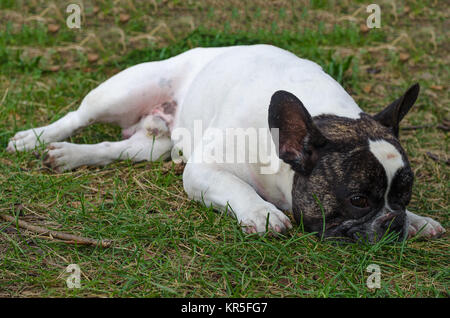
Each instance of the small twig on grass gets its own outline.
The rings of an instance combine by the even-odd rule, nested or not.
[[[444,123],[436,126],[431,124],[429,125],[425,125],[407,126],[401,127],[401,130],[415,130],[427,128],[437,128],[445,131],[449,131],[449,127],[448,123]]]
[[[416,126],[407,126],[401,127],[401,130],[416,130],[426,128],[432,128],[435,126],[433,125],[418,125]]]
[[[436,127],[447,132],[450,130],[450,120],[446,119],[444,119],[441,124],[440,124]]]
[[[433,160],[437,162],[443,162],[447,164],[448,165],[450,165],[450,161],[448,158],[447,160],[439,158],[438,156],[432,153],[428,152],[426,152],[426,155],[432,159]]]
[[[34,233],[46,235],[50,238],[55,238],[60,239],[64,241],[64,243],[72,244],[89,245],[97,246],[106,248],[111,246],[112,241],[108,240],[97,240],[89,238],[86,238],[70,234],[57,231],[49,230],[43,227],[30,224],[28,222],[21,220],[17,220],[18,226]],[[8,215],[0,214],[0,218],[10,222],[16,223],[15,217]]]
[[[0,106],[1,106],[6,98],[8,93],[9,88],[10,87],[6,88],[5,92],[1,101],[0,102]]]

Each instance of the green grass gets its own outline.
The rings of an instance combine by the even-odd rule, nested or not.
[[[113,240],[112,248],[104,248],[70,245],[25,231],[8,222],[0,221],[0,296],[28,297],[32,296],[69,297],[89,296],[148,297],[449,297],[449,236],[432,241],[415,239],[396,244],[388,238],[374,245],[322,242],[299,226],[280,238],[243,234],[235,220],[187,199],[184,193],[179,168],[171,163],[143,163],[119,162],[103,168],[83,168],[59,175],[43,167],[42,158],[31,153],[8,154],[4,150],[10,137],[17,131],[46,124],[75,109],[85,95],[108,77],[129,66],[144,61],[164,59],[196,46],[205,47],[265,43],[279,46],[318,63],[347,89],[364,110],[374,113],[392,101],[414,82],[419,81],[422,88],[420,98],[403,125],[430,125],[427,129],[401,130],[401,142],[407,151],[416,176],[410,210],[435,218],[445,227],[449,227],[448,167],[445,163],[432,161],[425,153],[431,152],[448,159],[448,133],[436,127],[448,117],[448,92],[442,87],[449,81],[448,52],[443,25],[446,19],[444,9],[409,1],[396,7],[399,21],[396,25],[391,7],[382,5],[382,29],[360,32],[360,24],[365,21],[365,9],[355,16],[358,21],[332,20],[329,16],[343,17],[353,14],[360,5],[339,6],[330,1],[306,1],[307,5],[292,2],[281,8],[263,1],[215,6],[207,1],[196,3],[175,1],[135,4],[136,12],[125,1],[114,7],[112,0],[102,2],[96,10],[90,3],[86,4],[86,24],[79,31],[69,30],[59,21],[56,12],[49,10],[42,21],[28,20],[24,25],[12,18],[0,28],[0,211],[48,228],[93,238]],[[90,143],[120,139],[120,129],[105,125],[95,125],[70,138],[71,142]],[[28,17],[41,14],[48,6],[45,1],[20,7],[15,1],[1,1],[0,15],[13,11]],[[65,267],[74,263],[81,267],[81,289],[67,289]],[[366,285],[368,264],[378,264],[381,268],[381,289],[369,290]],[[438,51],[434,52],[430,34],[415,17],[430,18],[426,23],[434,26]],[[104,49],[94,40],[85,41],[84,50],[64,49],[85,40],[89,33],[96,34]],[[152,34],[152,39],[132,40],[140,35],[151,34],[161,20],[168,26]],[[405,32],[414,44],[401,39],[395,43],[396,50],[381,48],[391,43]],[[125,33],[125,50],[118,34],[109,32],[115,26]],[[126,24],[118,20],[118,12],[126,12],[132,17]],[[47,23],[60,24],[60,30],[55,34],[47,30]],[[99,53],[98,62],[88,62],[87,53]],[[182,24],[179,17],[193,18],[194,28],[188,23]],[[402,51],[411,55],[406,62],[400,59]],[[368,72],[369,68],[380,69],[380,73]],[[36,150],[42,154],[44,146]]]

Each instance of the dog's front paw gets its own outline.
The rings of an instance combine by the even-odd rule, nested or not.
[[[289,218],[282,212],[274,207],[269,205],[267,205],[254,210],[247,213],[240,221],[241,226],[244,232],[249,233],[264,233],[270,230],[279,233],[283,233],[292,228],[292,225]]]
[[[427,217],[423,217],[412,213],[408,211],[409,224],[408,233],[408,237],[412,237],[416,235],[421,236],[428,238],[435,238],[440,236],[446,232],[439,222],[436,221],[431,218]]]

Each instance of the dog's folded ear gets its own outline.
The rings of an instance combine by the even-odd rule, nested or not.
[[[268,117],[269,127],[271,130],[272,138],[275,144],[279,158],[291,165],[294,170],[302,174],[307,175],[311,172],[319,158],[318,149],[326,144],[327,140],[313,122],[311,116],[300,100],[294,95],[285,91],[277,91],[272,96],[269,108]]]
[[[399,98],[393,102],[383,110],[379,113],[374,116],[374,119],[381,123],[383,125],[387,127],[391,128],[395,136],[398,137],[399,133],[399,123],[412,107],[416,100],[420,91],[420,87],[418,83],[416,83],[407,90],[404,95]]]

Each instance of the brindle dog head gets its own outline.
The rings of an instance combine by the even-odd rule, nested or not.
[[[301,222],[307,231],[316,231],[320,237],[341,239],[355,241],[366,239],[371,242],[379,240],[385,233],[393,231],[399,233],[399,238],[403,239],[407,233],[406,207],[409,202],[414,177],[405,152],[398,141],[399,123],[413,105],[419,93],[419,84],[414,84],[406,93],[374,117],[361,112],[359,120],[329,115],[322,115],[312,118],[300,100],[290,93],[283,91],[276,92],[272,97],[269,109],[269,128],[279,128],[278,156],[285,162],[291,165],[295,172],[292,194],[293,213],[297,223]]]

